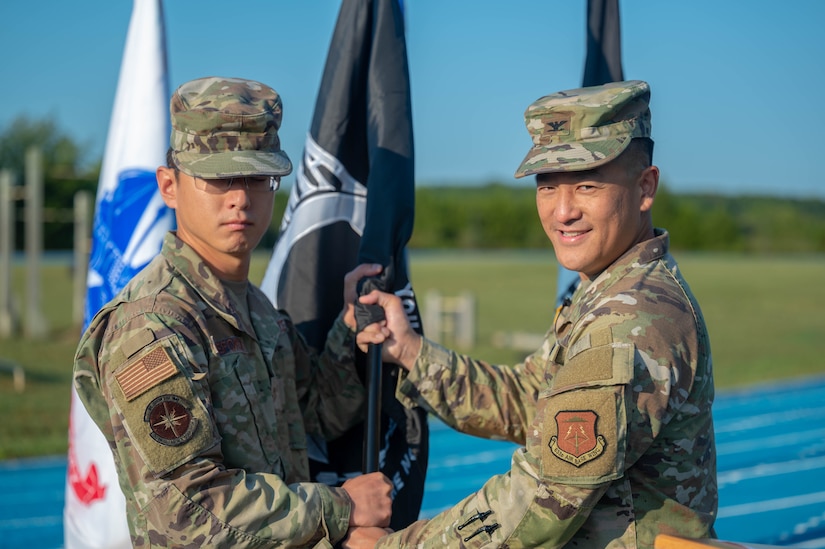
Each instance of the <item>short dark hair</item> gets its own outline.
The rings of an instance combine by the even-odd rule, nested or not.
[[[643,138],[633,138],[631,142],[615,161],[622,164],[627,170],[633,173],[646,169],[652,165],[654,143],[652,139],[645,137]]]
[[[654,141],[648,137],[643,137],[639,138],[633,138],[629,147],[633,147],[635,153],[643,156],[644,162],[646,166],[652,165],[653,161]]]
[[[173,169],[178,170],[177,165],[174,159],[174,152],[172,147],[168,147],[166,155],[166,161],[167,167]]]

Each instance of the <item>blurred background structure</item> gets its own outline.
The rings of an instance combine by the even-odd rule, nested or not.
[[[825,181],[818,165],[819,129],[825,125],[825,109],[819,108],[825,73],[818,68],[825,51],[819,28],[825,3],[805,0],[782,6],[767,0],[740,5],[713,2],[665,3],[649,0],[621,3],[623,77],[652,83],[656,159],[664,179],[654,207],[654,222],[671,230],[673,249],[703,305],[712,336],[716,366],[721,495],[719,534],[730,539],[810,548],[825,547],[825,506],[822,379],[825,369]],[[59,547],[63,542],[64,483],[74,473],[66,458],[72,357],[84,319],[93,218],[101,212],[91,202],[107,177],[103,148],[114,127],[113,105],[130,18],[130,4],[93,0],[82,10],[70,3],[48,0],[35,6],[9,2],[0,5],[0,44],[9,54],[0,66],[4,88],[0,124],[0,417],[0,494],[0,547]],[[587,77],[589,8],[615,2],[524,0],[472,6],[428,0],[407,0],[405,6],[416,151],[415,229],[409,242],[411,279],[421,297],[425,334],[494,362],[517,363],[549,325],[561,276],[535,214],[534,189],[511,178],[529,143],[520,112],[540,95],[580,85]],[[257,0],[244,3],[243,10],[276,23],[278,32],[247,33],[242,56],[228,46],[204,55],[196,45],[226,7],[212,0],[177,0],[164,6],[168,31],[168,71],[170,87],[209,73],[272,82],[286,101],[282,146],[297,159],[307,135],[338,6],[320,0],[278,4]],[[507,467],[512,446],[463,437],[435,425],[422,516],[430,515],[476,488],[488,476]],[[260,282],[280,225],[289,192],[280,191],[253,281]],[[123,227],[125,210],[115,204],[107,214]],[[99,488],[95,471],[82,469],[82,481]],[[504,277],[521,296],[500,293]]]

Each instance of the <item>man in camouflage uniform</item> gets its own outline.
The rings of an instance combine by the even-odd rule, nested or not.
[[[78,395],[111,446],[126,502],[132,542],[137,547],[328,547],[344,538],[350,528],[378,530],[389,525],[392,485],[380,472],[357,477],[336,488],[308,482],[307,433],[336,438],[362,416],[364,392],[353,365],[355,319],[352,305],[346,305],[330,332],[326,348],[320,356],[313,355],[284,311],[276,311],[262,292],[248,281],[251,253],[270,224],[275,191],[282,176],[291,173],[292,165],[277,138],[282,116],[282,100],[271,87],[245,79],[203,78],[183,84],[173,95],[170,106],[172,130],[167,166],[156,169],[159,188],[164,202],[176,211],[177,229],[165,236],[161,253],[95,316],[80,342],[75,359],[74,380]],[[376,274],[381,267],[362,265],[346,276],[345,304],[355,301],[357,278]]]
[[[515,547],[652,548],[657,533],[711,538],[717,507],[716,459],[711,409],[714,393],[709,339],[701,311],[668,249],[668,232],[653,227],[651,213],[660,171],[651,164],[652,150],[648,84],[630,81],[560,92],[539,99],[526,110],[525,119],[534,144],[517,171],[516,178],[536,174],[538,214],[561,265],[580,273],[581,284],[570,302],[562,304],[541,348],[513,368],[487,364],[455,353],[419,337],[407,324],[397,297],[374,292],[360,301],[383,305],[387,319],[359,333],[358,345],[383,342],[384,355],[405,368],[397,390],[402,399],[424,406],[458,430],[475,435],[509,440],[525,445],[514,453],[510,472],[489,479],[480,490],[440,514],[380,539],[377,547]]]

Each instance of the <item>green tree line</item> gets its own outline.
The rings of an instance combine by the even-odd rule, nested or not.
[[[825,201],[812,199],[805,200],[773,197],[676,194],[669,191],[667,182],[662,182],[653,208],[654,224],[669,229],[673,249],[767,253],[795,252],[804,253],[825,252]],[[546,248],[548,243],[537,218],[535,206],[535,189],[530,185],[517,186],[501,183],[488,183],[477,186],[421,186],[416,189],[415,224],[409,247],[415,249],[519,249]],[[67,229],[75,193],[82,190],[95,193],[101,161],[87,159],[88,146],[80,144],[63,132],[53,120],[32,120],[21,116],[0,132],[0,168],[15,172],[18,185],[23,182],[25,151],[31,146],[41,147],[44,164],[44,249],[63,250],[73,247],[72,231]],[[278,238],[278,227],[288,199],[288,187],[277,193],[272,224],[261,244],[264,248],[271,247]],[[16,249],[23,249],[23,204],[16,203]]]
[[[682,250],[725,251],[756,253],[825,253],[825,201],[753,196],[729,196],[694,194],[677,194],[670,192],[666,181],[659,186],[653,209],[654,225],[669,229],[672,248]],[[501,184],[489,184],[482,187],[421,187],[416,190],[416,210],[414,231],[410,243],[410,248],[472,248],[479,249],[548,247],[548,243],[537,217],[535,202],[535,189],[529,185],[521,187]]]
[[[44,249],[51,250],[70,249],[73,245],[73,233],[71,228],[74,194],[79,191],[95,192],[100,168],[100,161],[87,161],[86,152],[90,147],[81,144],[60,129],[54,119],[34,120],[24,116],[16,119],[0,132],[0,169],[11,171],[14,185],[25,184],[25,165],[26,151],[31,147],[37,147],[42,151],[44,186],[43,190],[44,224],[43,229]],[[15,248],[21,250],[24,246],[24,204],[19,200],[14,207],[15,227]]]

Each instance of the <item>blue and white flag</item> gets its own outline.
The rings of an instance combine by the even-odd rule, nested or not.
[[[160,196],[155,176],[156,167],[164,164],[169,137],[168,103],[169,99],[164,25],[161,0],[134,0],[117,87],[97,192],[91,254],[88,272],[84,330],[98,310],[115,296],[125,284],[159,252],[164,234],[174,227],[174,211],[167,208]],[[125,499],[119,487],[113,459],[109,446],[72,389],[69,435],[68,469],[64,513],[64,540],[66,549],[131,547],[126,517]]]

